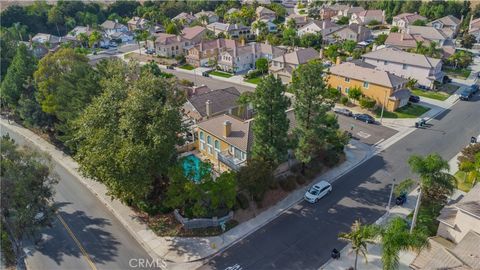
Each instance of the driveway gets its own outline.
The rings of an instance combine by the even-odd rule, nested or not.
[[[344,130],[352,133],[353,137],[368,145],[373,145],[378,143],[389,138],[397,133],[398,131],[381,125],[375,124],[368,124],[364,122],[356,120],[354,118],[341,115],[338,115],[338,121],[341,130]]]

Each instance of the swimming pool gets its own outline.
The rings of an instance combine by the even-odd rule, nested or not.
[[[201,178],[200,172],[200,168],[201,160],[196,156],[192,154],[186,156],[182,158],[182,165],[184,172],[185,175],[190,178],[195,182],[199,182]]]

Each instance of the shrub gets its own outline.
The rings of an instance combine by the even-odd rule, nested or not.
[[[298,185],[304,185],[306,183],[306,179],[300,174],[298,174],[294,176],[295,179]]]
[[[251,71],[246,74],[245,74],[244,78],[249,79],[255,78],[261,76],[263,74],[261,70],[256,69]]]
[[[349,101],[348,97],[346,96],[342,96],[340,99],[340,103],[343,105],[347,105]]]
[[[12,244],[5,229],[3,222],[2,221],[1,232],[0,245],[2,254],[3,256],[2,260],[5,265],[7,268],[12,267],[15,265],[15,254],[13,250]]]
[[[328,167],[330,168],[333,167],[338,164],[339,160],[340,160],[339,157],[338,153],[332,150],[330,151],[328,151],[323,160],[323,164]]]
[[[238,193],[236,197],[236,200],[239,207],[244,210],[248,208],[249,208],[249,201],[245,194],[241,193]]]
[[[289,192],[295,189],[296,187],[296,183],[294,178],[293,177],[290,177],[283,179],[279,181],[279,184],[282,189],[287,192]]]
[[[376,101],[370,98],[366,97],[361,97],[359,101],[361,107],[367,109],[371,109],[376,105]]]
[[[190,86],[190,87],[194,85],[194,83],[186,79],[181,79],[179,82],[180,85],[189,86]]]
[[[179,64],[184,64],[186,61],[185,57],[182,53],[181,55],[177,55],[175,58],[175,60],[177,60]]]
[[[269,185],[269,187],[271,190],[275,190],[279,188],[279,184],[278,181],[274,181],[276,180],[272,181]]]

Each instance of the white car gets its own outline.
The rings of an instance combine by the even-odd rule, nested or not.
[[[328,194],[332,191],[332,187],[331,184],[325,181],[320,181],[312,186],[305,194],[304,199],[309,202],[311,203],[315,203],[323,197]]]

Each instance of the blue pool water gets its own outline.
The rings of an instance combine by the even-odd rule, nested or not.
[[[189,155],[182,158],[182,164],[185,175],[192,179],[193,181],[198,182],[199,182],[201,177],[200,174],[200,166],[201,160],[197,157],[194,155]]]

